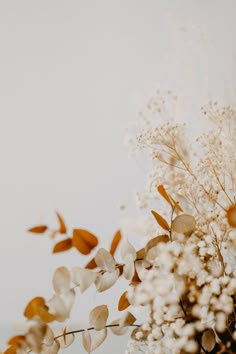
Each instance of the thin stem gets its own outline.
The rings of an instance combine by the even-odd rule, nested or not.
[[[95,327],[89,327],[89,328],[74,330],[63,333],[55,337],[54,336],[54,340],[58,339],[62,337],[64,337],[68,335],[73,334],[81,333],[87,330],[89,331],[94,330],[95,330]],[[111,325],[106,325],[104,328],[118,327],[120,325],[118,324],[109,324]],[[140,327],[140,325],[132,324],[127,327]]]

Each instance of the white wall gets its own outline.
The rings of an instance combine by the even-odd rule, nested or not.
[[[236,2],[232,0],[118,0],[65,0],[0,0],[0,41],[1,45],[0,68],[0,152],[1,172],[0,195],[0,227],[1,233],[0,256],[1,299],[0,304],[0,324],[22,322],[22,311],[27,301],[35,295],[50,296],[52,271],[58,265],[67,264],[71,266],[86,262],[75,252],[53,256],[49,253],[52,245],[45,237],[28,235],[25,229],[41,222],[55,223],[53,212],[56,208],[62,213],[70,226],[87,228],[100,236],[104,247],[119,225],[121,218],[136,215],[132,192],[142,189],[144,174],[142,162],[128,161],[128,151],[122,144],[126,127],[157,87],[174,89],[182,98],[178,119],[188,118],[192,124],[198,125],[198,106],[211,98],[234,101],[236,74],[235,66]],[[83,322],[86,311],[83,304],[79,311],[79,320]],[[88,299],[88,307],[97,302],[93,293]],[[121,212],[119,206],[124,203],[128,204],[126,210]]]

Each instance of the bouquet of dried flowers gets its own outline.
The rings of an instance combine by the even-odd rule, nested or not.
[[[131,328],[130,339],[126,354],[142,352],[155,354],[168,353],[236,353],[236,347],[236,149],[236,110],[230,106],[221,107],[215,102],[211,102],[202,108],[202,112],[212,123],[212,129],[199,136],[191,147],[185,136],[185,125],[159,119],[167,114],[165,98],[157,93],[147,104],[148,115],[142,114],[142,120],[135,135],[135,146],[148,149],[151,163],[150,178],[147,191],[139,199],[141,206],[154,206],[146,223],[145,241],[141,249],[136,250],[130,242],[122,239],[121,230],[117,231],[108,249],[101,248],[96,251],[98,239],[95,235],[85,229],[73,229],[72,234],[68,234],[66,225],[61,215],[57,212],[58,230],[49,230],[47,225],[40,225],[29,229],[33,233],[49,233],[52,238],[62,234],[63,239],[54,245],[53,252],[64,252],[74,247],[83,255],[92,254],[90,261],[83,267],[60,267],[56,269],[53,278],[54,295],[48,301],[40,296],[33,298],[27,305],[24,311],[27,323],[25,332],[10,338],[5,354],[25,354],[31,352],[49,354],[57,354],[61,348],[69,347],[76,336],[80,336],[85,350],[89,353],[95,350],[106,338],[110,329],[115,335],[121,335]],[[109,309],[106,303],[100,304],[91,310],[89,317],[89,327],[70,330],[66,327],[56,336],[51,323],[68,321],[77,292],[84,293],[91,286],[95,286],[97,292],[104,292],[112,287],[122,276],[127,280],[127,290],[120,295],[117,307],[121,315],[115,320],[109,318]]]

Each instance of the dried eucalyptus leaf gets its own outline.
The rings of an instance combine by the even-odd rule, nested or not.
[[[109,311],[107,305],[101,305],[96,307],[90,312],[89,317],[89,319],[90,325],[95,327],[96,330],[100,330],[104,328],[106,325],[107,320],[109,313]]]
[[[128,240],[125,240],[122,244],[120,254],[122,259],[125,260],[126,257],[129,253],[132,257],[134,261],[136,258],[136,251],[134,247],[132,246]]]
[[[121,327],[124,327],[132,325],[136,320],[135,316],[133,316],[133,314],[128,311],[129,312],[125,313],[125,315],[121,318],[119,323]]]
[[[135,270],[133,257],[131,256],[133,255],[129,254],[125,257],[125,264],[123,270],[123,274],[125,278],[125,279],[130,280],[133,278]]]
[[[72,282],[76,285],[80,287],[80,290],[82,294],[86,289],[90,287],[90,285],[94,283],[98,275],[94,272],[88,269],[81,268],[77,267],[73,267],[71,271]]]
[[[94,337],[92,338],[91,347],[91,351],[94,351],[96,349],[103,343],[107,336],[107,328],[103,328],[102,330],[98,331],[96,331]]]
[[[103,248],[99,249],[95,256],[95,261],[98,267],[103,270],[108,270],[106,271],[112,272],[115,268],[116,263],[113,257],[108,251]]]
[[[127,325],[126,327],[121,327],[120,324],[120,319],[119,319],[112,321],[110,324],[110,329],[112,332],[114,334],[118,336],[124,335],[127,331],[128,329]]]
[[[56,269],[53,276],[53,287],[56,293],[61,293],[69,290],[70,288],[70,274],[69,270],[65,267],[60,267]]]
[[[91,352],[91,336],[88,330],[86,329],[82,334],[82,340],[83,346],[86,352],[89,353]]]
[[[95,281],[95,285],[98,292],[102,292],[105,291],[113,286],[116,282],[119,277],[119,270],[117,269],[111,273],[110,272],[106,272],[103,274],[99,274],[96,280]]]
[[[211,352],[214,348],[216,343],[216,337],[214,331],[211,329],[204,331],[204,332],[202,336],[201,342],[203,347],[207,352]]]
[[[196,221],[194,217],[191,215],[185,214],[181,214],[174,219],[172,223],[172,228],[175,232],[185,234],[183,235],[189,236],[192,234],[195,229],[196,225]]]

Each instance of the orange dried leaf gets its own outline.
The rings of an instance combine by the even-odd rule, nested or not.
[[[130,304],[127,298],[127,291],[125,291],[121,296],[119,300],[118,306],[118,310],[121,311],[122,311],[129,307],[130,305]]]
[[[29,319],[30,319],[35,316],[36,309],[40,306],[44,306],[45,305],[45,301],[44,298],[40,297],[35,297],[28,303],[24,311],[24,316]]]
[[[68,238],[64,240],[59,242],[56,244],[55,245],[53,249],[53,253],[57,253],[66,251],[72,248],[73,247],[72,240],[71,238]]]
[[[55,318],[56,317],[48,312],[48,308],[46,305],[44,298],[40,297],[35,297],[28,303],[24,311],[24,315],[27,319],[31,319],[36,316],[38,316],[42,321],[47,323],[53,321]]]
[[[131,285],[135,285],[141,282],[141,279],[140,279],[136,269],[135,268],[135,272],[133,277],[131,281]]]
[[[25,340],[25,336],[23,335],[17,335],[9,339],[7,344],[10,345],[16,345],[20,342],[24,341]]]
[[[33,227],[29,229],[27,230],[32,233],[41,234],[45,232],[48,228],[46,225],[41,225]]]
[[[157,188],[158,191],[165,200],[172,206],[173,206],[171,199],[164,187],[163,185],[159,185]]]
[[[59,227],[58,232],[61,234],[65,234],[67,232],[67,228],[63,219],[59,213],[57,211],[56,213],[59,223]]]
[[[161,195],[169,204],[172,208],[174,207],[176,209],[180,211],[183,211],[179,204],[169,195],[163,185],[159,185],[157,188],[158,191]]]
[[[85,255],[89,254],[97,245],[98,244],[98,240],[97,237],[88,231],[83,229],[74,229],[73,232],[72,243],[73,241],[73,246],[76,247],[79,252]]]
[[[153,211],[151,211],[158,224],[165,230],[169,231],[170,228],[169,225],[165,219],[160,215],[159,214],[152,210]]]
[[[228,222],[231,227],[236,228],[236,204],[233,205],[228,209],[226,214]]]
[[[113,255],[115,254],[113,253],[115,253],[118,246],[122,238],[122,236],[120,230],[118,230],[114,236],[110,247],[110,254]]]
[[[94,258],[92,258],[87,264],[85,267],[87,269],[93,269],[97,268],[97,265]]]
[[[42,307],[38,307],[37,311],[37,315],[41,320],[42,321],[45,323],[49,323],[55,320],[56,319],[55,315],[49,313],[48,305],[47,307],[46,305]]]
[[[3,354],[17,354],[17,347],[14,345],[10,346],[6,351],[5,350]]]

